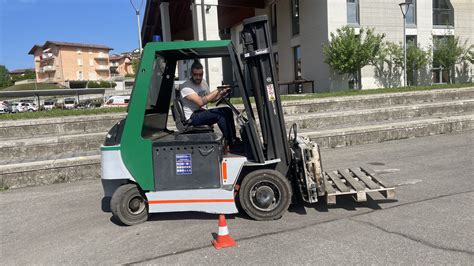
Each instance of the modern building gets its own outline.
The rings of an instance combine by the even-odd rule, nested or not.
[[[113,49],[103,45],[75,43],[51,41],[47,41],[42,45],[34,45],[28,53],[34,56],[35,71],[38,82],[56,83],[64,85],[69,87],[80,86],[88,81],[110,80],[109,51]]]
[[[154,40],[156,36],[165,41],[231,39],[239,46],[242,19],[257,15],[268,15],[274,55],[277,66],[280,83],[292,84],[296,80],[314,81],[315,91],[331,91],[346,89],[351,85],[348,75],[341,75],[334,71],[324,62],[323,45],[329,43],[330,35],[343,26],[353,27],[357,33],[363,28],[373,28],[376,33],[385,33],[385,41],[402,43],[404,38],[403,17],[399,4],[407,0],[239,0],[148,0],[143,23],[142,39],[144,44]],[[467,41],[468,47],[474,43],[474,7],[473,0],[408,0],[411,4],[406,17],[406,41],[427,50],[433,49],[433,39],[459,36],[462,42]],[[359,73],[363,89],[386,87],[387,77],[372,66],[366,66]],[[446,71],[433,66],[428,66],[425,71],[412,77],[420,84],[448,82]],[[212,84],[218,84],[222,80],[228,83],[231,76],[226,68],[226,62],[221,61],[214,63],[205,62]],[[473,68],[471,64],[457,66],[453,71],[456,82],[472,81]],[[304,91],[311,91],[311,82],[304,84]],[[401,74],[395,84],[401,85],[403,80]]]
[[[111,77],[123,77],[131,75],[135,74],[134,73],[130,56],[122,54],[123,55],[111,55],[109,59],[110,61],[110,69]]]

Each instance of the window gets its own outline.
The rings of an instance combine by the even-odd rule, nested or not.
[[[273,43],[276,43],[277,41],[277,15],[276,4],[272,4],[271,7],[271,12],[270,16],[271,22],[271,38]]]
[[[80,54],[82,53],[81,49],[77,49],[77,53]]]
[[[433,0],[433,25],[436,26],[449,26],[454,27],[454,10],[449,0]]]
[[[77,78],[78,80],[82,80],[83,79],[83,75],[82,71],[78,71],[77,74]]]
[[[347,23],[350,24],[354,25],[358,25],[360,24],[359,17],[359,0],[347,0]]]
[[[298,80],[302,78],[301,71],[301,50],[300,46],[296,46],[295,48],[294,46],[294,64],[295,76],[295,80]]]
[[[413,26],[411,27],[416,26],[416,0],[412,0],[412,4],[410,5],[406,15],[406,24],[408,27]]]
[[[292,31],[293,35],[295,35],[299,34],[300,30],[299,25],[299,0],[293,0],[291,1],[292,7],[291,5],[292,15]]]
[[[77,61],[79,66],[82,66],[83,64],[83,63],[82,59],[78,59]]]

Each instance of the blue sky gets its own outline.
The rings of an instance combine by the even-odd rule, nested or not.
[[[44,44],[46,40],[56,41],[75,42],[106,45],[114,49],[110,53],[119,53],[132,50],[138,47],[137,29],[135,12],[130,4],[129,0],[0,0],[0,65],[4,65],[10,70],[33,67],[33,56],[27,54],[34,44]],[[143,5],[141,9],[141,18],[143,18],[146,0],[143,0]],[[135,5],[140,5],[141,0],[134,0]]]

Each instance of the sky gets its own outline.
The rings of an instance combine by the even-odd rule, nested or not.
[[[9,71],[17,69],[34,67],[33,56],[28,54],[29,50],[36,44],[43,44],[47,41],[58,41],[105,45],[113,48],[110,54],[132,51],[138,47],[138,37],[135,11],[128,0],[0,0],[0,65],[5,65]],[[140,14],[142,20],[147,0],[143,1]],[[136,6],[140,6],[141,0],[132,1]]]

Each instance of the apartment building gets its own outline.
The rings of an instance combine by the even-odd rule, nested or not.
[[[399,4],[406,0],[232,0],[153,0],[149,0],[146,7],[142,35],[143,43],[152,41],[156,35],[160,35],[164,41],[179,40],[193,40],[232,39],[240,51],[239,34],[242,20],[248,17],[265,14],[269,19],[275,61],[277,66],[280,83],[289,83],[301,79],[314,81],[315,91],[332,91],[347,88],[351,85],[347,75],[341,75],[334,71],[324,62],[323,45],[329,42],[330,34],[339,28],[347,25],[354,28],[357,32],[362,28],[374,28],[375,33],[385,33],[385,41],[403,43],[403,17]],[[474,7],[473,0],[411,0],[411,5],[406,18],[406,40],[410,43],[415,43],[420,47],[426,49],[432,48],[434,39],[450,36],[459,36],[462,41],[468,41],[468,46],[474,44]],[[363,89],[384,87],[384,76],[378,75],[372,65],[361,69],[360,78]],[[446,73],[435,66],[428,66],[428,71],[417,78],[418,83],[425,84],[447,82]],[[455,69],[456,82],[472,81],[473,66],[469,64]],[[226,71],[218,72],[214,64],[207,70],[221,75],[215,79],[226,79]],[[304,86],[304,91],[311,91],[310,82]],[[403,84],[401,76],[399,84]],[[226,68],[224,61],[222,68]]]
[[[70,87],[80,84],[84,84],[88,81],[110,80],[110,68],[109,51],[113,49],[103,45],[75,43],[51,41],[47,41],[42,45],[34,45],[28,53],[34,56],[34,61],[36,76],[38,82],[58,83]]]
[[[124,77],[128,75],[133,75],[134,73],[132,65],[132,61],[129,55],[121,54],[123,55],[111,55],[109,59],[110,61],[110,69],[111,77]]]

